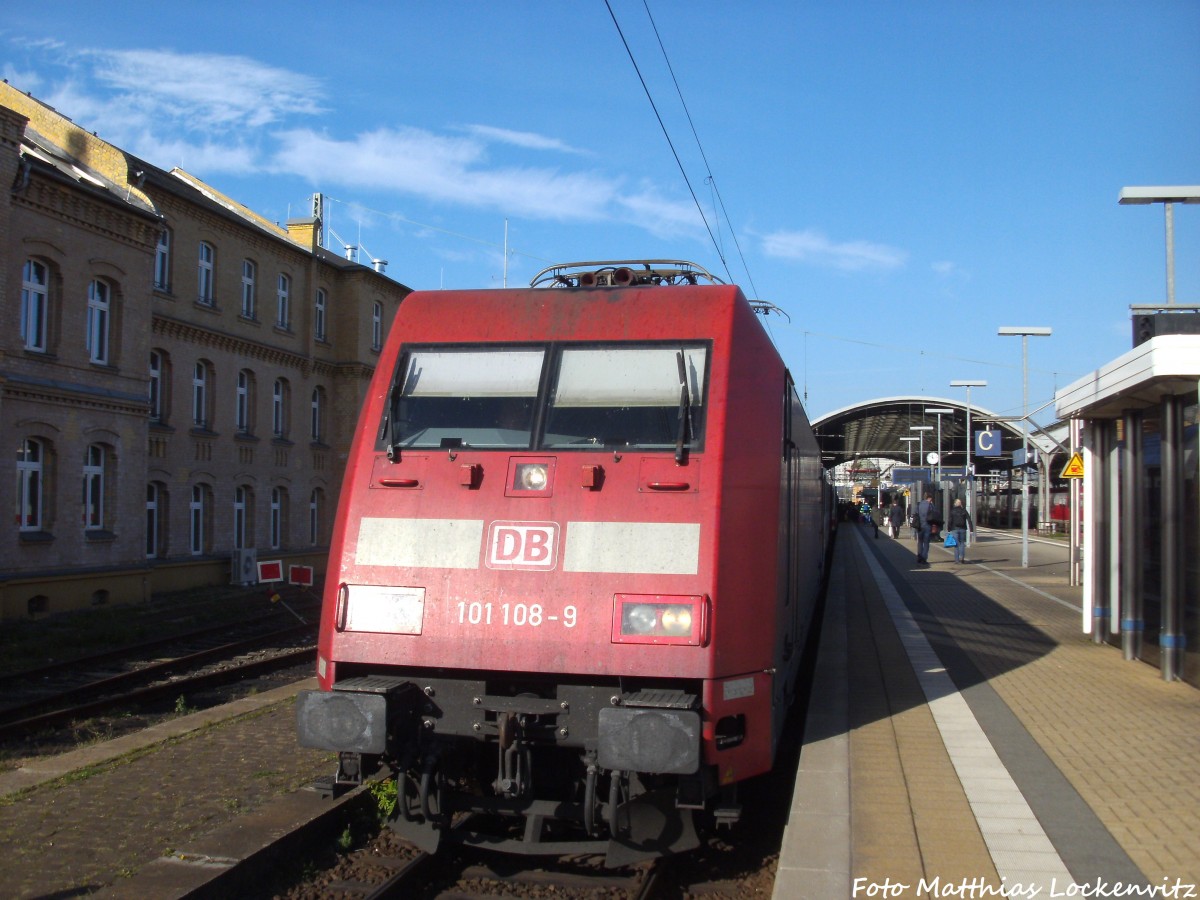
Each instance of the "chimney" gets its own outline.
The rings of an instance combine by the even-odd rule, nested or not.
[[[372,263],[375,272],[382,274],[385,273],[388,261],[384,259],[373,259]]]
[[[289,238],[310,252],[314,252],[320,246],[321,220],[317,218],[287,220],[286,227]]]

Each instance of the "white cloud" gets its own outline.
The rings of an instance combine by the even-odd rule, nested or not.
[[[319,103],[323,91],[320,81],[299,73],[270,66],[245,57],[211,54],[187,54],[152,50],[104,51],[88,53],[95,61],[94,78],[120,93],[120,101],[149,115],[174,119],[192,130],[251,128],[264,126],[293,115],[314,115],[324,111]]]
[[[819,231],[809,229],[802,231],[777,231],[763,237],[763,249],[767,256],[847,271],[878,270],[889,270],[901,267],[907,262],[907,253],[901,249],[866,241],[834,242]]]
[[[572,147],[559,139],[545,136],[530,132],[524,132],[482,125],[468,125],[464,130],[469,134],[486,141],[506,144],[527,149],[555,151],[574,154],[581,154],[585,152]]]
[[[485,146],[471,138],[448,138],[417,128],[378,129],[344,141],[306,129],[293,129],[276,134],[280,144],[271,164],[273,169],[300,175],[315,183],[388,190],[436,201],[490,207],[512,214],[544,219],[571,220],[604,218],[616,189],[611,179],[587,173],[561,173],[553,169],[529,167],[487,168]]]

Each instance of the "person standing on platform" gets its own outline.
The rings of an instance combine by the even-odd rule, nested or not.
[[[968,529],[973,533],[975,529],[970,514],[964,507],[961,499],[955,499],[953,506],[950,511],[948,526],[956,541],[955,549],[955,563],[965,563],[965,553],[966,537]]]
[[[891,534],[892,538],[899,538],[900,530],[904,523],[905,519],[904,511],[899,502],[899,498],[894,498],[888,512],[888,522],[890,526]]]
[[[923,500],[918,503],[916,516],[917,536],[917,556],[916,561],[918,565],[929,565],[928,556],[933,524],[932,520],[936,513],[936,508],[933,502],[931,493],[925,491]]]

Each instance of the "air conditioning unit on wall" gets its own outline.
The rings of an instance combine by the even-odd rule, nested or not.
[[[252,549],[234,550],[231,559],[231,583],[239,585],[253,584],[258,582],[256,550]]]

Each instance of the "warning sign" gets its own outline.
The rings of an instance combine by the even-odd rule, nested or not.
[[[1064,467],[1060,475],[1061,478],[1080,478],[1084,477],[1084,465],[1081,453],[1077,452],[1072,455],[1070,459]]]

